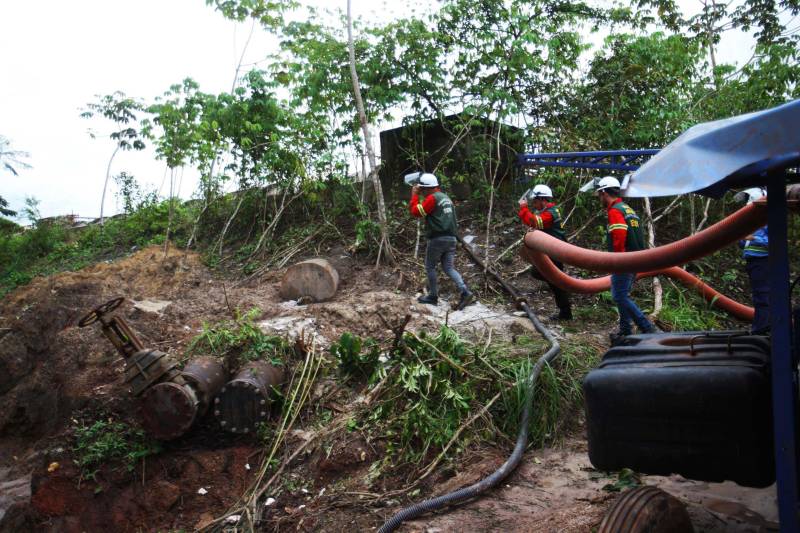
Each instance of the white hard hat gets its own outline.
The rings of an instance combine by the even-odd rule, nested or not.
[[[750,188],[740,192],[735,195],[735,200],[742,202],[746,202],[748,205],[766,196],[766,192],[763,188],[755,187],[754,188]]]
[[[438,180],[437,180],[436,176],[430,173],[425,173],[420,176],[419,182],[420,187],[426,187],[430,188],[439,186]]]
[[[542,184],[538,184],[530,191],[529,196],[531,198],[552,198],[553,196],[552,190],[546,185]]]
[[[615,177],[611,176],[607,176],[600,179],[595,188],[596,191],[601,191],[605,189],[611,188],[615,188],[619,189],[621,186],[619,180]]]

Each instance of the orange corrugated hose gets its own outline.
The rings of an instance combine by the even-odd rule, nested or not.
[[[610,289],[610,276],[591,279],[579,279],[570,276],[557,269],[550,258],[589,270],[614,273],[637,272],[637,279],[659,275],[668,276],[697,291],[713,305],[742,320],[753,321],[754,310],[723,295],[683,269],[677,266],[710,254],[745,237],[766,224],[767,220],[766,202],[760,201],[741,209],[721,221],[694,235],[664,246],[635,252],[617,253],[595,251],[572,245],[539,231],[531,231],[525,237],[521,255],[538,269],[553,284],[568,291],[580,293],[595,293]]]

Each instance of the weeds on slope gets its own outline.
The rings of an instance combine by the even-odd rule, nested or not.
[[[160,446],[158,442],[146,436],[142,430],[128,425],[124,422],[109,419],[98,420],[89,425],[82,424],[75,427],[75,442],[73,446],[73,452],[75,456],[75,463],[81,468],[81,477],[94,480],[98,471],[103,465],[115,463],[122,463],[129,471],[133,470],[139,460],[160,452]]]
[[[406,332],[396,350],[374,357],[374,340],[353,342],[352,335],[343,336],[330,350],[338,360],[341,373],[354,377],[369,375],[367,389],[381,388],[380,397],[371,408],[357,414],[354,425],[372,438],[384,442],[387,452],[385,467],[408,466],[417,471],[435,456],[435,462],[448,459],[476,442],[514,441],[519,428],[517,423],[524,404],[526,381],[537,358],[545,349],[545,342],[525,337],[518,338],[515,342],[492,342],[492,338],[472,343],[462,338],[451,328],[443,326],[434,334]],[[544,371],[534,391],[534,409],[530,428],[532,446],[540,446],[554,439],[581,402],[581,378],[596,361],[596,355],[591,347],[566,348],[563,355]],[[353,354],[353,347],[365,346],[365,353]],[[353,359],[362,363],[355,369],[352,364]]]
[[[211,324],[205,322],[202,327],[202,332],[192,340],[186,350],[186,356],[201,354],[222,357],[226,366],[229,370],[237,368],[245,362],[260,360],[266,360],[277,366],[282,365],[285,358],[294,353],[294,348],[284,337],[268,335],[261,330],[255,322],[262,312],[259,308],[255,307],[246,312],[234,310],[234,319]]]

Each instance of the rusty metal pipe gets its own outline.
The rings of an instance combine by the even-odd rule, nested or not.
[[[99,321],[104,334],[125,359],[125,382],[129,385],[132,395],[139,397],[138,412],[143,428],[151,435],[162,440],[174,439],[186,433],[200,416],[206,413],[212,401],[227,380],[227,373],[220,361],[210,357],[199,357],[190,361],[182,371],[177,369],[177,362],[169,354],[156,350],[147,350],[122,317],[109,315],[124,302],[124,297],[117,297],[92,310],[79,321],[78,325],[82,328]]]
[[[227,375],[221,362],[211,357],[199,357],[188,362],[183,371],[172,379],[150,386],[142,395],[139,411],[143,426],[148,433],[161,440],[171,440],[184,434],[192,427],[196,420],[208,410],[212,400],[224,385]]]
[[[223,428],[227,431],[235,433],[248,433],[256,431],[259,424],[267,420],[270,405],[275,396],[274,390],[280,386],[284,378],[284,372],[282,368],[263,361],[255,361],[246,364],[222,389],[220,393],[214,401],[214,413]]]

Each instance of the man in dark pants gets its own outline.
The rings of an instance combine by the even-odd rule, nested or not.
[[[745,238],[740,244],[743,249],[743,254],[751,286],[752,300],[755,311],[755,315],[751,327],[751,333],[756,334],[766,334],[770,328],[769,303],[769,249],[768,226],[764,226]],[[737,194],[735,198],[740,201],[745,201],[749,204],[766,196],[765,190],[759,188],[751,188]]]
[[[433,174],[425,173],[420,176],[419,183],[413,187],[409,207],[411,215],[425,220],[425,233],[427,241],[425,264],[428,281],[428,294],[419,298],[419,303],[438,305],[437,264],[441,263],[443,270],[455,282],[460,294],[460,300],[456,308],[461,310],[474,300],[474,296],[465,284],[461,276],[454,268],[454,262],[457,240],[457,220],[453,203],[447,195],[440,190],[437,178]]]
[[[616,178],[609,176],[603,178],[597,183],[596,191],[600,202],[607,211],[608,220],[607,233],[608,251],[613,252],[625,252],[643,250],[645,246],[638,216],[620,197],[620,183]],[[632,333],[631,321],[635,322],[639,329],[644,333],[654,333],[660,331],[646,317],[629,295],[636,276],[634,273],[611,274],[611,291],[612,297],[618,308],[620,323],[620,327],[618,332],[609,335],[613,345]]]
[[[561,225],[561,214],[558,206],[554,203],[552,190],[546,185],[538,183],[519,203],[520,209],[518,215],[521,220],[534,231],[539,230],[566,242],[566,237]],[[552,284],[534,267],[532,271],[533,277],[546,282],[554,296],[559,312],[550,318],[554,320],[572,320],[570,296],[568,292]],[[563,264],[557,261],[553,261],[558,268],[563,271]],[[529,201],[532,205],[533,211],[529,207]]]

